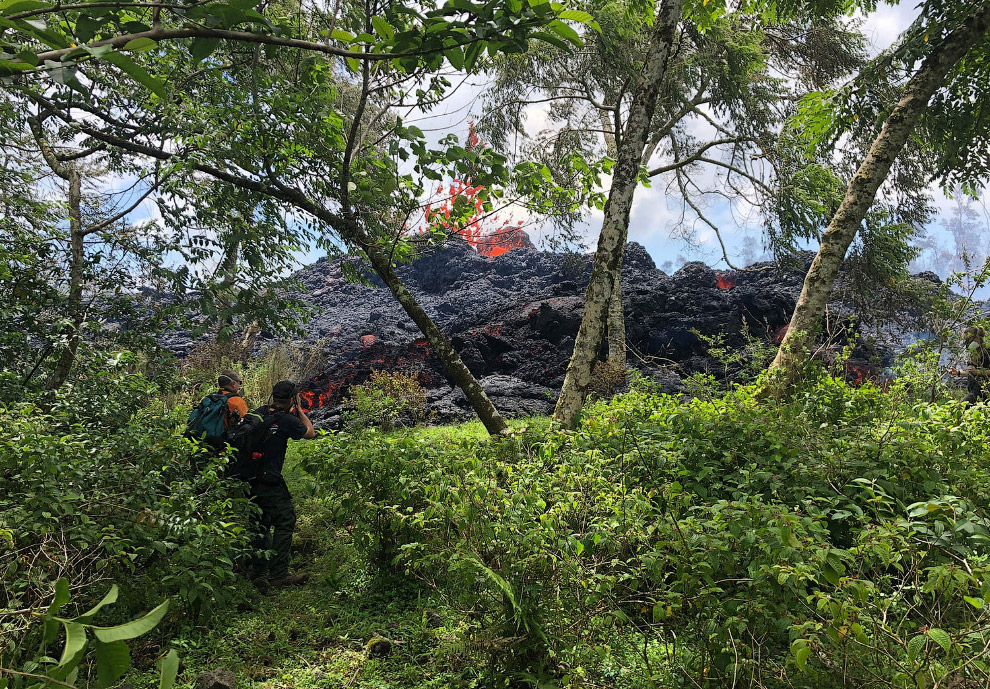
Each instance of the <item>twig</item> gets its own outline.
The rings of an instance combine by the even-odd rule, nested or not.
[[[52,678],[45,675],[36,674],[18,671],[2,667],[0,667],[0,674],[5,673],[42,680],[54,684],[72,689],[77,689],[75,685],[69,684]]]

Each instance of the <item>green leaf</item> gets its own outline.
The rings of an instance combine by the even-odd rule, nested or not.
[[[96,58],[101,58],[113,51],[112,45],[102,45],[97,47],[82,46],[86,53]]]
[[[114,583],[102,600],[98,602],[95,606],[81,615],[75,618],[76,622],[86,623],[90,622],[95,616],[104,606],[112,604],[118,599],[118,588]]]
[[[355,58],[350,58],[350,57],[345,59],[349,67],[354,73],[359,74],[361,71],[361,66],[359,61]]]
[[[394,27],[380,15],[374,15],[371,21],[376,33],[381,37],[388,41],[394,40]]]
[[[795,654],[795,663],[800,671],[804,671],[811,654],[811,650],[810,646],[806,645],[798,649]]]
[[[142,38],[137,38],[130,41],[123,46],[123,50],[126,50],[136,52],[147,52],[157,47],[157,42],[149,38],[141,37]]]
[[[444,55],[454,68],[458,70],[462,70],[464,66],[464,54],[460,47],[455,46],[444,51]]]
[[[540,40],[544,42],[549,43],[562,50],[570,52],[571,48],[571,45],[565,41],[554,35],[546,32],[535,32],[529,37],[535,40]]]
[[[176,678],[179,665],[179,657],[176,650],[172,649],[161,661],[161,675],[159,689],[171,689],[174,684]]]
[[[351,43],[354,39],[354,35],[350,32],[337,28],[331,32],[330,36],[332,39],[340,41],[346,43]]]
[[[199,38],[194,40],[191,46],[191,55],[195,63],[199,63],[208,57],[216,50],[221,40],[217,38]]]
[[[534,8],[543,5],[547,4],[550,0],[528,0],[529,5]]]
[[[84,625],[73,621],[67,621],[63,623],[66,634],[66,639],[61,658],[58,664],[60,668],[70,669],[78,663],[87,644],[86,630]]]
[[[550,21],[547,27],[553,32],[576,46],[579,47],[584,44],[579,34],[570,26],[558,20]]]
[[[92,627],[97,639],[105,643],[132,639],[151,631],[165,615],[168,609],[169,602],[166,601],[142,617],[132,621],[112,627]]]
[[[140,66],[127,56],[119,52],[113,52],[105,56],[104,60],[116,66],[138,82],[156,94],[160,97],[164,98],[166,94],[164,84],[160,81],[149,74],[144,68]]]
[[[977,609],[982,609],[985,604],[985,600],[968,596],[964,596],[964,600],[973,607]]]
[[[0,2],[0,9],[7,15],[40,9],[47,9],[56,7],[50,3],[44,2],[38,0],[15,0],[12,2]]]
[[[40,61],[37,55],[31,51],[25,49],[17,53],[16,57],[23,62],[32,67],[37,67]]]
[[[63,577],[58,580],[55,585],[54,596],[53,601],[48,609],[47,614],[52,615],[56,614],[70,599],[69,587],[69,583],[67,579]]]
[[[948,633],[941,629],[937,628],[932,628],[927,631],[927,635],[941,647],[947,654],[951,648],[951,639]]]
[[[589,13],[581,10],[565,10],[558,14],[557,18],[561,20],[570,20],[585,24],[590,22],[593,20],[593,16]]]
[[[102,643],[97,640],[96,645],[97,677],[96,689],[106,689],[116,683],[126,672],[130,666],[131,662],[130,652],[127,644],[122,641],[110,643]]]
[[[920,654],[924,648],[927,640],[924,635],[919,635],[914,637],[908,642],[907,651],[907,656],[910,661],[914,661]]]
[[[77,19],[74,26],[74,33],[79,43],[86,43],[92,40],[104,26],[105,22],[101,20],[82,13]]]

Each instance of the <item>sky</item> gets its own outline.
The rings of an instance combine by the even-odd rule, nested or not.
[[[665,183],[660,179],[651,187],[637,189],[631,215],[629,240],[641,243],[653,257],[659,267],[670,273],[688,260],[700,260],[719,268],[727,268],[714,234],[709,228],[689,217],[687,223],[683,222],[679,202],[667,198]],[[755,208],[736,205],[721,200],[705,207],[705,213],[718,226],[728,246],[730,257],[737,266],[765,255],[761,217]],[[430,139],[437,140],[451,131],[465,138],[468,120],[477,116],[481,106],[478,97],[486,87],[482,79],[472,79],[460,87],[440,112],[434,112],[418,122]],[[894,6],[882,5],[874,12],[863,18],[863,29],[874,55],[889,46],[917,15],[913,2]],[[940,216],[954,204],[938,190],[932,189],[937,213],[927,230],[944,241],[952,241],[940,225]],[[601,212],[592,212],[582,227],[586,249],[593,251],[601,221]],[[545,120],[546,104],[529,108],[527,122],[535,132]],[[133,215],[134,221],[155,219],[158,214],[153,202],[148,200]],[[990,192],[985,191],[980,203],[990,234]],[[525,226],[539,246],[543,231],[538,223]],[[300,264],[310,263],[321,256],[320,252],[313,250],[299,255]],[[524,212],[503,212],[499,219],[530,220]],[[418,123],[414,115],[406,120],[407,124]],[[691,241],[684,241],[685,234],[691,235]],[[126,185],[127,180],[119,180],[120,185]]]

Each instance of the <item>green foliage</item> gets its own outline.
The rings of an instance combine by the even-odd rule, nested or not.
[[[894,45],[869,62],[851,81],[840,88],[808,94],[800,105],[797,125],[811,147],[830,151],[843,135],[867,142],[873,139],[900,96],[901,89],[915,69],[971,14],[981,9],[978,4],[959,2],[925,2],[920,4],[918,16]],[[922,164],[925,182],[937,182],[948,190],[960,185],[970,194],[984,185],[990,170],[987,121],[988,49],[990,42],[984,37],[951,71],[928,105],[916,132],[915,146],[909,146],[909,154]]]
[[[352,408],[345,416],[345,421],[349,428],[357,430],[373,426],[389,432],[398,426],[413,425],[426,419],[427,409],[426,394],[415,373],[390,372],[373,370],[369,381],[351,388],[348,403]]]
[[[73,618],[56,616],[70,602],[70,587],[67,579],[63,578],[54,583],[53,599],[46,612],[35,621],[39,624],[40,639],[39,648],[33,658],[24,662],[23,670],[4,669],[13,679],[6,679],[0,676],[0,689],[37,689],[54,684],[48,679],[71,686],[78,679],[92,637],[96,669],[95,689],[106,689],[119,681],[131,666],[130,650],[126,642],[148,633],[157,626],[168,611],[168,600],[139,618],[112,626],[98,626],[91,623],[104,607],[118,601],[118,590],[115,585],[92,609]],[[160,689],[169,689],[174,682],[175,668],[178,663],[177,654],[172,650],[163,661]],[[57,644],[60,631],[64,631],[65,638],[60,659],[56,661],[47,649]],[[0,665],[7,665],[5,657],[16,658],[19,649],[15,646],[0,649]]]
[[[414,576],[431,583],[465,614],[461,651],[487,660],[489,679],[606,678],[618,662],[645,680],[667,686],[740,682],[762,687],[831,687],[842,681],[864,684],[882,676],[888,687],[920,687],[949,682],[985,682],[990,670],[983,649],[988,639],[982,616],[990,571],[986,409],[918,402],[910,385],[895,381],[886,392],[869,384],[856,388],[821,374],[785,401],[756,400],[753,387],[683,403],[634,384],[630,393],[592,405],[576,432],[525,432],[487,443],[467,435],[373,434],[349,443],[343,435],[308,447],[306,466],[340,498],[340,517],[352,516],[373,557],[387,556]]]
[[[0,617],[4,638],[13,640],[14,647],[0,649],[8,662],[26,662],[27,647],[20,642],[33,638],[34,612],[41,609],[60,579],[72,580],[79,606],[95,600],[96,589],[115,579],[123,588],[127,605],[117,613],[118,618],[164,597],[175,596],[174,610],[193,617],[223,608],[239,597],[233,562],[246,545],[244,526],[252,508],[239,487],[219,479],[225,460],[211,457],[181,435],[181,412],[165,411],[151,400],[169,389],[167,380],[156,382],[128,369],[134,357],[122,352],[99,365],[92,359],[80,373],[81,384],[67,385],[43,404],[23,398],[0,409],[0,609],[28,611],[24,617]],[[132,626],[112,631],[93,629],[99,643],[111,646],[105,654],[97,653],[97,667],[119,668],[123,657],[114,644],[139,628]]]
[[[406,488],[410,476],[425,468],[424,444],[407,435],[392,436],[381,433],[372,428],[359,434],[330,434],[318,443],[311,443],[300,448],[301,467],[321,479],[322,488],[334,497],[333,516],[338,525],[354,524],[353,540],[377,571],[391,571],[400,545],[410,538],[403,518],[423,502]]]

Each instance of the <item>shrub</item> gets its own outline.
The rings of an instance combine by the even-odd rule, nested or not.
[[[374,425],[387,432],[398,426],[413,425],[425,419],[427,411],[426,392],[418,381],[416,374],[396,372],[372,371],[371,378],[368,382],[351,388],[348,403],[352,408],[345,416],[345,423],[351,428],[358,429]]]
[[[342,459],[319,475],[341,494],[342,519],[352,518],[380,547],[366,549],[371,555],[385,553],[408,572],[438,588],[464,615],[462,647],[489,658],[488,674],[517,680],[575,682],[590,674],[604,682],[620,656],[637,676],[662,686],[882,687],[985,686],[990,672],[990,633],[983,610],[990,592],[990,557],[988,417],[984,407],[916,404],[905,385],[851,387],[839,379],[819,374],[784,401],[757,399],[755,386],[683,402],[636,384],[629,393],[590,405],[577,431],[528,432],[497,441],[411,432],[362,436],[359,442],[313,447],[312,466],[328,450]]]
[[[232,563],[245,546],[244,524],[252,505],[220,477],[222,461],[205,454],[181,434],[182,420],[175,413],[146,405],[163,387],[120,364],[99,369],[93,364],[79,376],[87,383],[64,387],[47,412],[29,400],[0,409],[0,609],[43,610],[59,578],[72,581],[75,613],[82,611],[114,579],[124,588],[126,604],[116,613],[124,619],[141,608],[148,609],[172,594],[178,597],[174,612],[195,616],[223,606],[239,595]],[[16,644],[29,630],[20,627],[7,636]],[[121,364],[128,356],[110,359]]]

